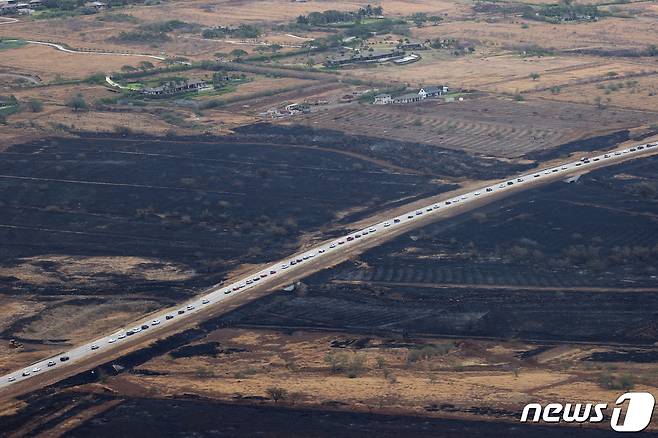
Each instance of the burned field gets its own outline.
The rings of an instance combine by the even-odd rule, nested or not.
[[[200,400],[175,400],[132,399],[125,403],[113,408],[76,429],[72,430],[67,436],[76,437],[95,436],[99,437],[136,434],[143,437],[161,436],[161,423],[166,421],[170,436],[187,436],[191,433],[208,434],[217,434],[228,437],[258,436],[273,437],[352,437],[358,434],[373,434],[379,437],[415,436],[434,437],[489,437],[512,436],[563,437],[577,436],[594,437],[613,436],[614,432],[590,430],[574,430],[562,427],[540,427],[524,425],[424,418],[390,415],[363,414],[346,412],[282,408],[267,406],[250,406],[232,405]],[[137,415],[143,420],[137,424],[134,420]]]
[[[658,311],[658,279],[655,262],[658,249],[656,178],[658,159],[652,158],[612,167],[583,176],[577,184],[559,183],[518,195],[499,204],[483,208],[469,215],[432,225],[365,253],[360,258],[307,279],[302,291],[264,298],[225,317],[237,325],[293,328],[298,327],[349,330],[364,332],[512,338],[549,341],[614,342],[650,345],[658,339],[658,327],[655,322]]]
[[[85,339],[91,334],[113,329],[138,315],[184,299],[203,288],[222,281],[229,272],[241,266],[273,260],[295,251],[303,244],[335,232],[350,221],[390,206],[449,190],[455,185],[363,155],[349,154],[339,148],[304,146],[304,139],[289,145],[254,136],[226,138],[132,139],[105,137],[50,139],[11,147],[0,155],[0,241],[1,303],[13,311],[0,321],[3,339],[17,339],[27,347],[26,362],[48,352],[41,349]],[[15,350],[4,348],[0,358],[0,367],[10,368]]]
[[[348,159],[328,151],[228,142],[125,141],[109,139],[80,139],[52,140],[17,146],[2,154],[0,168],[3,209],[0,220],[3,246],[0,258],[5,268],[45,254],[87,257],[137,257],[175,264],[193,272],[196,285],[210,284],[239,263],[256,263],[271,260],[295,249],[302,234],[317,231],[339,217],[348,221],[350,210],[380,208],[401,199],[438,193],[451,187],[430,182],[428,177],[389,171],[372,163],[352,157]],[[57,267],[57,262],[34,260],[34,264],[46,272]],[[20,279],[5,278],[4,283],[20,288]],[[103,275],[98,275],[91,287],[103,285]],[[147,287],[152,293],[158,286],[150,283]],[[140,290],[140,284],[131,284],[132,290]],[[141,267],[148,270],[148,260]],[[57,293],[49,287],[48,294]]]
[[[66,393],[47,399],[50,406],[37,406],[35,402],[34,411],[23,414],[48,413],[58,413],[42,423],[30,424],[30,419],[22,416],[16,418],[23,422],[12,421],[8,424],[10,431],[29,431],[30,436],[51,431],[59,424],[69,421],[76,427],[63,435],[69,437],[109,437],[135,435],[142,437],[162,437],[162,424],[167,423],[167,436],[187,436],[197,434],[201,436],[220,435],[226,437],[260,436],[269,437],[348,437],[363,433],[375,434],[379,437],[416,436],[436,437],[468,437],[533,436],[550,438],[557,437],[603,437],[614,436],[612,431],[526,425],[394,415],[368,414],[341,411],[260,405],[230,404],[209,400],[182,399],[170,400],[139,398],[119,398],[108,395],[73,393]],[[87,411],[100,410],[99,414],[89,419]],[[48,408],[45,412],[38,408]]]
[[[419,142],[412,138],[398,139],[392,135],[388,135],[387,129],[392,127],[394,123],[387,121],[386,128],[370,130],[371,136],[356,134],[346,134],[344,130],[308,128],[305,124],[288,126],[282,125],[257,124],[235,129],[243,138],[266,140],[271,142],[289,144],[313,145],[343,152],[390,164],[408,171],[439,177],[476,179],[501,178],[530,168],[530,164],[519,164],[511,162],[472,156],[465,152]]]

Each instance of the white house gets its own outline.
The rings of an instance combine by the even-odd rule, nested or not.
[[[375,96],[373,104],[377,104],[382,105],[389,104],[393,102],[392,96],[389,94],[379,94]]]
[[[407,93],[409,94],[405,94],[398,96],[397,96],[393,99],[393,103],[409,103],[416,102],[420,101],[424,99],[420,94],[416,93]]]
[[[421,88],[418,94],[422,96],[423,99],[433,97],[437,97],[447,93],[449,89],[448,90],[448,86],[442,85],[438,86],[430,86]]]

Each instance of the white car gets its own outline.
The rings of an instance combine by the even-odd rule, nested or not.
[[[386,222],[382,225],[385,227],[389,227],[390,225],[390,223],[388,222]]]
[[[193,305],[189,305],[186,307],[188,311],[191,310],[193,310],[195,307]]]
[[[40,369],[42,368],[36,367],[32,369],[32,373],[36,373],[42,370]]]
[[[204,299],[203,301],[202,299],[202,304],[208,304],[210,301],[208,299]]]
[[[22,372],[23,377],[24,376],[28,376],[30,375],[30,371],[28,370],[26,370]]]
[[[134,333],[138,333],[142,331],[141,327],[135,327],[137,328],[133,328],[132,331]]]
[[[319,249],[318,252],[320,254],[325,253],[325,249]]]
[[[56,362],[52,360],[51,360],[47,362],[47,366],[50,367],[55,366],[56,364]]]
[[[372,227],[369,229],[370,234],[371,233],[372,233],[376,232],[376,228]]]
[[[281,265],[281,269],[286,269],[290,266],[287,264],[283,264],[285,265]]]
[[[8,377],[8,381],[11,382],[15,381],[17,379],[13,376],[9,376],[11,377]]]
[[[126,338],[126,334],[125,333],[121,333],[123,334],[118,335],[118,339],[122,339]]]
[[[336,248],[336,244],[335,243],[331,243],[333,244],[329,244],[331,245],[329,246],[331,249]]]
[[[108,343],[111,344],[116,342],[116,339],[112,338],[110,338],[109,340],[108,338]]]
[[[158,319],[154,319],[151,323],[152,327],[153,326],[160,324],[160,320]]]

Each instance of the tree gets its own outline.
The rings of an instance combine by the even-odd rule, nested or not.
[[[271,44],[269,47],[272,52],[275,53],[282,49],[282,47],[281,45],[274,43],[276,44]]]
[[[240,60],[243,56],[247,55],[247,52],[241,49],[235,49],[230,52],[230,55],[237,60]]]
[[[431,21],[433,25],[438,25],[439,22],[443,20],[444,19],[440,16],[434,15],[427,18]]]
[[[130,65],[125,65],[121,67],[121,70],[124,72],[132,72],[136,70],[136,68]]]
[[[334,352],[329,352],[331,353],[327,353],[324,360],[330,367],[332,372],[335,373],[342,370],[346,367],[348,362],[348,358],[346,354],[342,353],[338,354]]]
[[[540,74],[536,73],[535,74],[534,72],[530,74],[530,78],[534,81],[536,81],[538,78],[539,80]]]
[[[37,99],[31,99],[27,102],[27,106],[30,111],[35,113],[40,112],[43,110],[43,106],[42,102]]]
[[[1,113],[0,114],[0,125],[5,125],[7,124],[7,120],[5,115]]]
[[[154,64],[148,61],[142,61],[139,63],[141,70],[145,71],[154,68]]]
[[[213,87],[217,89],[217,88],[221,88],[226,80],[227,77],[225,72],[223,71],[218,71],[214,73],[213,74]]]
[[[422,12],[418,12],[413,14],[412,14],[410,18],[418,27],[422,26],[422,24],[428,20],[427,14]]]
[[[283,388],[277,387],[271,387],[266,389],[266,391],[270,398],[276,402],[285,399],[288,393],[288,391]]]
[[[66,105],[71,108],[75,112],[88,109],[88,105],[87,103],[81,94],[78,94],[67,101]]]

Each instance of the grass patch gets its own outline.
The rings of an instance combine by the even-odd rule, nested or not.
[[[18,48],[23,46],[27,44],[25,41],[18,39],[0,39],[0,51],[10,49]]]

